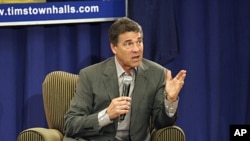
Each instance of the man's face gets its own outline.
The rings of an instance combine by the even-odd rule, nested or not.
[[[114,53],[118,61],[125,71],[129,71],[132,67],[133,68],[137,67],[141,63],[143,55],[143,43],[142,34],[139,32],[125,32],[125,33],[119,35],[117,46],[116,46],[112,44],[111,45],[112,52]]]

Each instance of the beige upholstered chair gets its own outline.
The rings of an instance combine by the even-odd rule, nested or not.
[[[66,72],[60,71],[55,71],[50,73],[46,76],[42,86],[43,94],[44,107],[47,121],[48,125],[48,128],[38,127],[27,129],[23,131],[18,135],[17,140],[20,141],[62,141],[64,133],[63,129],[64,121],[64,115],[69,107],[70,101],[73,96],[76,85],[78,79],[78,75]],[[180,127],[176,126],[169,127],[157,130],[153,130],[152,135],[152,141],[185,141],[185,135],[183,131]]]

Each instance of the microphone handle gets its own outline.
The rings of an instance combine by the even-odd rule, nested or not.
[[[123,91],[122,96],[129,96],[130,84],[124,84],[123,87]]]
[[[130,84],[124,84],[123,87],[123,94],[121,95],[125,96],[129,96]],[[121,116],[120,114],[119,120],[122,121],[125,119],[126,114],[122,114]]]
[[[122,114],[121,116],[120,114],[119,120],[122,121],[125,119],[126,114]]]

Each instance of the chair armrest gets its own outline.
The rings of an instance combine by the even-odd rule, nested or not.
[[[18,137],[17,141],[62,141],[63,137],[62,133],[58,130],[54,129],[50,129],[42,128],[36,127],[38,128],[30,128],[23,131],[18,135]]]
[[[184,131],[178,126],[175,125],[167,127],[161,129],[155,130],[155,129],[153,130],[151,135],[152,141],[185,141],[185,135]]]

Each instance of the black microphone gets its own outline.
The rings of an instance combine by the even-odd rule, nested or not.
[[[127,76],[125,75],[122,82],[123,83],[122,96],[129,96],[130,86],[130,85],[132,81],[132,77],[131,76]],[[125,114],[121,115],[120,116],[120,121],[124,120],[125,116]]]

